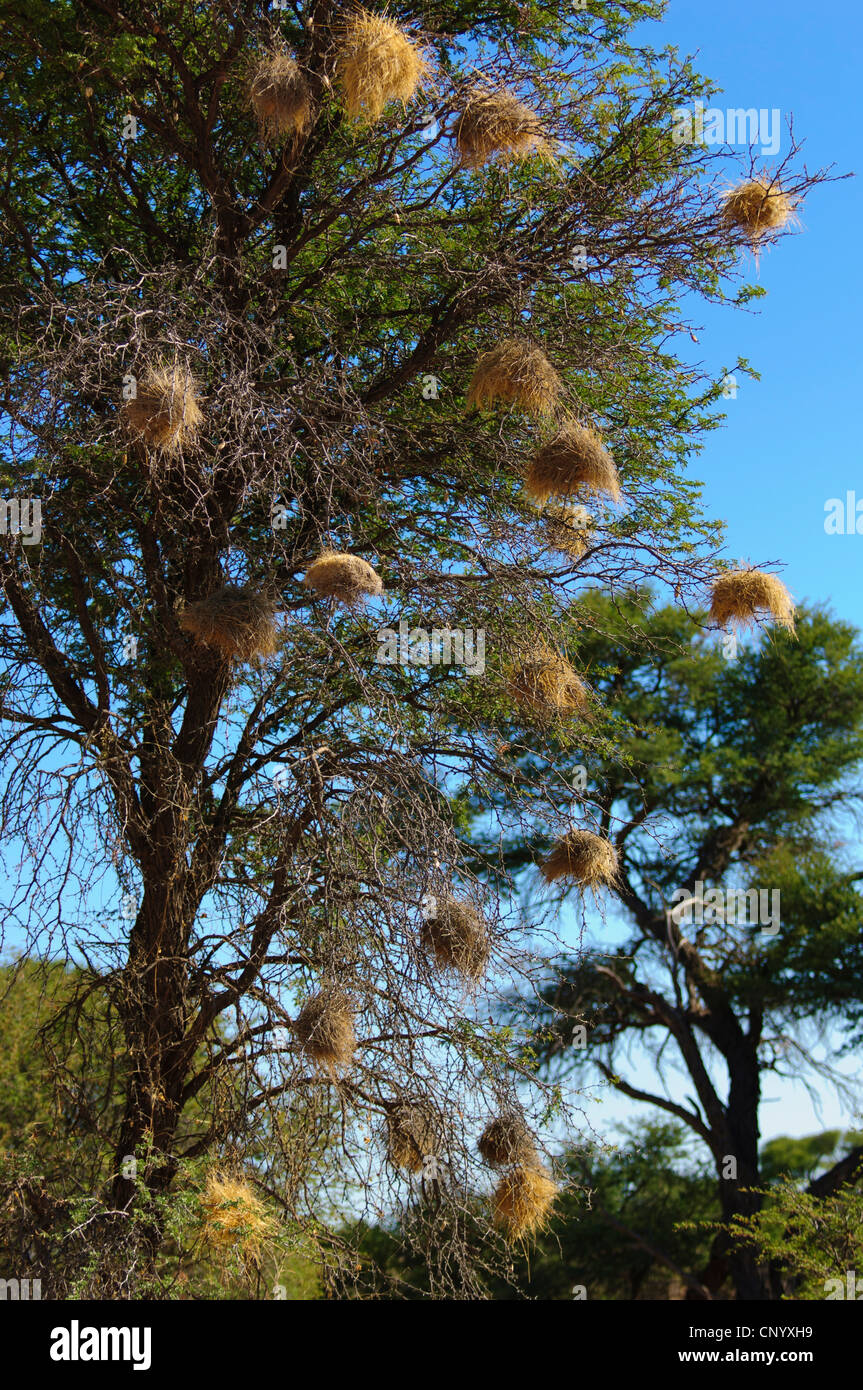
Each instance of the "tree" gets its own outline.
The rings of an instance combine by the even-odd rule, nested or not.
[[[308,1183],[320,1125],[339,1117],[347,1182],[376,1207],[388,1183],[403,1201],[406,1185],[385,1168],[379,1136],[399,1103],[422,1103],[437,1115],[446,1200],[457,1212],[472,1169],[471,1126],[513,1094],[513,1075],[531,1071],[478,1005],[417,946],[424,896],[467,897],[491,919],[496,967],[532,972],[490,890],[506,879],[500,851],[479,855],[467,841],[467,800],[505,806],[502,834],[528,823],[546,790],[563,735],[529,733],[536,760],[527,778],[515,766],[524,721],[505,692],[510,653],[557,635],[561,616],[587,586],[657,578],[692,599],[713,572],[717,528],[704,521],[686,464],[722,388],[672,355],[682,293],[726,297],[748,238],[726,223],[707,151],[671,139],[673,109],[708,90],[687,63],[631,42],[633,24],[660,11],[651,3],[479,8],[456,0],[397,12],[410,41],[425,43],[436,80],[406,109],[392,101],[381,120],[349,120],[339,74],[346,10],[319,0],[265,17],[247,0],[210,7],[156,0],[128,9],[111,0],[3,2],[0,295],[4,488],[17,499],[42,501],[41,536],[6,535],[2,550],[5,754],[4,831],[20,879],[10,925],[31,948],[76,962],[80,992],[99,990],[127,1056],[122,1114],[114,1136],[105,1248],[136,1212],[144,1267],[162,1242],[161,1202],[185,1162],[243,1147],[262,1112],[278,1137],[303,1117],[279,1162],[297,1175],[278,1195],[289,1218],[317,1230]],[[593,540],[577,563],[552,549],[548,517],[527,502],[520,479],[538,430],[521,409],[464,412],[464,394],[480,351],[509,336],[540,344],[560,376],[559,410],[603,427],[625,487],[625,510],[595,509]],[[408,627],[484,629],[489,656],[483,684],[450,665],[380,665],[374,617],[319,599],[300,581],[325,545],[375,563]],[[531,102],[558,155],[475,167],[451,157],[467,102],[483,77]],[[246,80],[265,53],[284,42],[297,56],[309,116],[275,142],[257,131]],[[321,1071],[297,1032],[297,1007],[322,993],[351,1010],[360,1045],[349,1072]],[[239,601],[266,626],[274,605],[283,624],[280,650],[256,664],[203,620]],[[210,1113],[194,1138],[180,1139],[186,1107],[207,1094]],[[795,149],[779,175],[792,198],[822,178],[794,172]],[[468,1263],[443,1261],[454,1293],[476,1289]],[[534,1077],[532,1113],[546,1114],[555,1092]],[[599,710],[585,746],[608,746]],[[93,1292],[111,1295],[111,1275],[94,1272]],[[141,1159],[142,1183],[127,1177],[129,1156]]]
[[[39,1278],[42,1298],[60,1297],[90,1288],[90,1265],[101,1256],[91,1239],[99,1189],[111,1175],[115,1132],[122,1110],[125,1085],[123,1053],[109,1031],[97,992],[76,989],[75,971],[31,958],[0,966],[0,1266],[20,1278]],[[163,1297],[246,1298],[264,1278],[267,1296],[280,1284],[279,1296],[316,1297],[318,1286],[313,1250],[288,1226],[275,1230],[255,1268],[241,1259],[241,1247],[214,1250],[207,1239],[199,1197],[209,1166],[201,1159],[183,1172],[183,1186],[162,1203],[163,1243],[152,1287]],[[249,1130],[246,1143],[260,1189],[283,1188],[291,1176],[273,1162],[274,1145],[269,1135]],[[186,1107],[177,1130],[180,1143],[191,1144],[212,1107],[212,1098],[203,1093]],[[318,1168],[326,1172],[323,1143]]]
[[[536,1250],[517,1264],[516,1283],[528,1296],[540,1299],[609,1299],[668,1298],[669,1286],[701,1288],[696,1272],[709,1253],[710,1237],[705,1230],[717,1214],[715,1184],[703,1161],[693,1157],[690,1134],[673,1122],[646,1120],[642,1125],[627,1127],[619,1147],[591,1141],[567,1152],[564,1161],[574,1187],[563,1196],[549,1232],[538,1239]],[[499,1287],[498,1296],[512,1296]]]
[[[815,610],[801,618],[795,640],[783,632],[740,650],[730,661],[703,630],[701,618],[665,609],[644,617],[641,643],[616,656],[602,636],[592,645],[594,660],[608,670],[607,696],[631,731],[626,762],[595,764],[587,799],[617,844],[621,864],[613,898],[631,932],[619,950],[597,945],[576,962],[563,961],[542,1007],[544,1060],[579,1072],[593,1068],[621,1092],[685,1122],[711,1149],[725,1223],[750,1216],[760,1207],[759,1111],[763,1073],[793,1075],[816,1065],[807,1042],[817,1027],[836,1029],[850,1044],[859,1033],[862,976],[860,867],[847,861],[835,836],[860,805],[859,765],[863,748],[863,658],[854,629]],[[703,1278],[716,1289],[730,1270],[740,1298],[769,1298],[770,1282],[750,1252],[720,1244]],[[622,1050],[635,1038],[652,1051],[664,1088],[648,1091],[627,1079]],[[731,891],[756,891],[752,913]],[[676,1064],[689,1091],[669,1077]]]

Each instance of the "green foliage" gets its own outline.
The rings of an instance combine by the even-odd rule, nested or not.
[[[766,1262],[775,1262],[782,1272],[785,1289],[783,1297],[796,1300],[860,1298],[863,1288],[856,1282],[863,1265],[863,1192],[859,1185],[843,1188],[827,1197],[819,1198],[799,1189],[791,1179],[784,1179],[777,1188],[771,1190],[761,1211],[748,1218],[740,1217],[731,1225],[734,1237]]]

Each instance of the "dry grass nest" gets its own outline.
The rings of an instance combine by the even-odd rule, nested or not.
[[[763,175],[744,182],[727,192],[723,197],[722,219],[725,226],[742,230],[752,242],[756,243],[771,232],[781,230],[793,219],[795,208],[793,199],[767,176]]]
[[[478,1142],[478,1150],[484,1161],[494,1168],[515,1165],[536,1168],[538,1164],[535,1141],[523,1117],[516,1112],[508,1112],[492,1120],[485,1128]]]
[[[595,888],[614,885],[618,870],[618,857],[614,846],[605,838],[585,829],[571,828],[554,846],[548,858],[540,867],[547,883],[566,878],[584,888]]]
[[[392,1106],[387,1117],[387,1152],[389,1160],[394,1166],[413,1173],[421,1172],[425,1158],[438,1153],[441,1145],[441,1128],[438,1116],[432,1106],[426,1102],[402,1101]]]
[[[479,168],[495,156],[505,161],[521,160],[533,154],[553,159],[553,148],[543,131],[542,121],[529,106],[508,90],[476,87],[469,94],[456,128],[456,143],[461,164],[468,168]]]
[[[224,1254],[237,1253],[246,1258],[254,1258],[260,1255],[262,1244],[274,1234],[275,1222],[264,1203],[244,1179],[212,1172],[208,1177],[200,1202],[203,1218],[202,1237],[211,1249]]]
[[[320,991],[307,1000],[294,1022],[293,1029],[305,1055],[317,1065],[332,1075],[351,1066],[357,1044],[354,1029],[354,1011],[351,1001],[340,989],[327,988]]]
[[[303,583],[322,597],[332,598],[350,606],[360,603],[367,597],[380,595],[383,591],[383,584],[380,577],[369,563],[360,557],[325,549],[308,568]]]
[[[593,518],[582,505],[571,506],[551,504],[545,508],[543,515],[547,540],[551,548],[575,561],[580,560],[593,542],[593,536],[589,525]]]
[[[541,1166],[521,1165],[503,1176],[493,1195],[493,1213],[495,1224],[502,1228],[510,1239],[519,1240],[527,1238],[545,1225],[549,1217],[557,1192],[557,1185],[547,1170]]]
[[[712,584],[710,614],[712,620],[720,626],[755,627],[759,615],[769,613],[776,623],[792,633],[795,629],[795,604],[785,584],[775,575],[754,569],[728,571],[718,575]]]
[[[226,586],[211,595],[188,606],[179,617],[180,628],[203,644],[217,650],[227,659],[242,662],[274,654],[278,646],[274,601],[245,587]]]
[[[168,454],[177,454],[195,441],[204,417],[199,402],[197,383],[188,368],[176,364],[170,367],[156,366],[145,370],[136,388],[136,397],[123,406],[123,418],[128,428],[148,444]]]
[[[490,953],[490,934],[486,920],[471,904],[453,899],[445,899],[436,903],[435,915],[422,923],[421,944],[432,953],[437,964],[443,969],[452,969],[467,979],[476,981],[481,978],[487,966]]]
[[[377,122],[389,101],[398,100],[405,104],[414,98],[431,71],[425,54],[398,25],[385,17],[360,10],[347,21],[341,36],[336,63],[336,74],[343,92],[346,111],[350,118]]]
[[[490,406],[497,401],[517,406],[533,414],[546,415],[554,411],[561,389],[560,377],[541,349],[529,343],[517,340],[504,340],[481,356],[476,365],[468,391],[466,402],[468,409]]]
[[[526,490],[533,501],[541,503],[553,496],[565,497],[581,491],[597,495],[606,495],[615,503],[620,501],[620,486],[616,466],[598,434],[574,421],[567,421],[554,437],[541,447],[530,463],[526,479]]]
[[[309,84],[293,55],[285,49],[276,49],[261,58],[252,70],[247,89],[248,99],[258,121],[262,139],[274,142],[291,134],[302,134],[311,124],[312,106]]]
[[[590,708],[588,688],[568,661],[557,652],[543,645],[539,645],[522,657],[509,673],[508,686],[510,693],[519,705],[535,715],[543,717],[566,717],[576,713],[586,714]]]

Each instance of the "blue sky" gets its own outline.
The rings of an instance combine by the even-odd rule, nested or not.
[[[857,415],[861,376],[860,329],[863,277],[859,230],[863,222],[863,186],[857,177],[816,188],[805,202],[798,232],[762,256],[749,275],[768,291],[752,313],[692,306],[704,329],[697,332],[702,360],[715,371],[743,356],[763,375],[760,383],[742,378],[736,399],[728,400],[726,427],[710,436],[695,469],[705,481],[709,512],[727,520],[729,553],[756,561],[783,560],[784,576],[796,599],[831,603],[837,615],[863,626],[863,535],[826,535],[824,502],[854,489],[863,502],[863,474]],[[860,164],[859,77],[863,32],[859,5],[848,0],[823,7],[766,0],[757,6],[737,0],[706,6],[691,0],[670,0],[666,23],[648,26],[687,53],[698,54],[697,69],[724,89],[713,106],[780,109],[784,121],[793,115],[795,136],[805,142],[801,157],[810,170],[835,164],[837,173],[852,173]],[[785,131],[778,160],[789,150]]]
[[[693,470],[705,481],[707,510],[727,522],[728,554],[756,562],[783,561],[783,576],[797,601],[828,603],[836,615],[863,627],[863,535],[827,535],[824,529],[826,500],[854,491],[863,503],[863,479],[858,412],[861,370],[860,323],[863,312],[860,229],[863,224],[863,185],[858,177],[816,188],[801,211],[799,232],[748,265],[748,278],[768,290],[751,313],[692,304],[701,361],[714,375],[743,356],[762,374],[760,383],[741,378],[736,399],[727,400],[725,427],[709,435]],[[733,0],[707,6],[693,0],[670,0],[665,23],[644,26],[645,39],[658,47],[665,41],[696,57],[695,68],[723,89],[710,103],[719,108],[780,108],[784,128],[778,162],[788,153],[787,118],[793,116],[795,137],[805,142],[800,157],[810,171],[835,164],[837,174],[853,173],[860,166],[859,76],[863,35],[859,4],[846,0],[826,6]],[[761,1138],[859,1123],[861,1111],[840,1102],[825,1081],[815,1083],[820,1099],[817,1111],[803,1085],[766,1077]],[[653,1113],[606,1090],[601,1105],[586,1107],[593,1124],[605,1133],[614,1121]],[[652,1069],[643,1061],[624,1074],[648,1089],[656,1089]],[[845,1059],[838,1068],[849,1076],[859,1073],[859,1059]],[[678,1099],[692,1087],[680,1078],[671,1087]],[[607,942],[622,938],[607,926],[600,935]]]

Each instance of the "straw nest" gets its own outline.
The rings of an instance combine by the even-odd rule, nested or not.
[[[780,230],[787,225],[794,215],[794,202],[768,176],[764,175],[742,183],[724,195],[722,209],[722,219],[725,226],[742,230],[752,242],[758,242],[771,232]]]
[[[178,454],[186,447],[194,443],[204,417],[199,403],[197,383],[188,369],[180,364],[170,367],[158,366],[147,369],[137,385],[135,398],[126,402],[123,408],[123,417],[128,428],[147,443],[167,454]]]
[[[405,104],[413,99],[431,71],[423,50],[412,42],[401,28],[389,19],[361,10],[348,20],[342,34],[336,64],[336,74],[344,95],[345,108],[352,119],[378,120],[389,101],[398,100]]]
[[[451,899],[437,902],[435,915],[422,923],[421,942],[424,948],[430,951],[439,967],[453,970],[470,980],[479,980],[486,969],[490,953],[490,936],[487,921],[471,904]]]
[[[510,673],[508,681],[509,691],[519,705],[536,715],[564,717],[577,713],[584,714],[589,710],[588,688],[570,664],[562,655],[540,644],[533,651],[526,653]]]
[[[503,1176],[493,1195],[493,1213],[495,1224],[502,1228],[510,1239],[517,1240],[524,1239],[543,1227],[547,1221],[557,1193],[557,1185],[546,1169],[540,1166],[522,1165]]]
[[[522,1116],[514,1112],[509,1112],[494,1119],[486,1126],[478,1142],[478,1151],[486,1163],[493,1167],[503,1167],[513,1165],[536,1168],[538,1164],[534,1139]]]
[[[387,1152],[389,1160],[394,1166],[413,1173],[423,1171],[424,1159],[439,1152],[441,1140],[440,1125],[434,1109],[427,1102],[413,1102],[403,1101],[392,1106],[387,1117]]]
[[[466,402],[468,409],[490,406],[496,401],[517,406],[531,413],[545,415],[553,413],[561,388],[561,381],[556,371],[541,349],[529,343],[516,340],[504,340],[481,356],[476,365],[468,391]]]
[[[513,93],[504,89],[474,88],[469,94],[456,130],[456,143],[461,164],[468,168],[480,167],[496,156],[506,162],[523,159],[534,153],[551,159],[553,148],[543,132],[542,124],[536,113]]]
[[[350,606],[360,603],[367,597],[380,595],[383,591],[383,584],[380,577],[369,563],[360,557],[325,549],[308,568],[303,583],[321,597],[332,598]]]
[[[566,878],[582,887],[595,889],[602,886],[609,886],[615,883],[618,870],[618,857],[614,846],[605,838],[587,830],[572,828],[555,844],[547,860],[542,864],[541,869],[547,883]]]
[[[556,551],[576,561],[581,559],[592,543],[593,536],[588,524],[593,519],[584,507],[553,504],[546,508],[543,516],[548,544]]]
[[[188,606],[180,616],[179,626],[203,644],[217,650],[228,659],[243,662],[259,657],[272,655],[277,649],[277,632],[275,624],[275,606],[272,600],[243,587],[226,586],[206,598]]]
[[[795,604],[785,584],[775,575],[752,569],[728,571],[719,575],[712,583],[710,614],[712,620],[723,628],[730,624],[740,627],[755,627],[759,614],[770,614],[776,623],[793,633],[795,626]]]
[[[573,421],[567,421],[553,438],[540,448],[529,465],[526,481],[527,492],[535,502],[540,503],[555,495],[568,496],[581,490],[596,495],[605,495],[615,502],[620,501],[620,487],[616,466],[597,433]]]
[[[351,1002],[344,993],[336,989],[323,989],[307,1000],[294,1023],[293,1030],[305,1055],[317,1065],[331,1074],[350,1067],[357,1045],[353,1024],[354,1012]]]
[[[274,1222],[265,1205],[245,1180],[227,1175],[212,1173],[208,1176],[204,1192],[199,1199],[203,1217],[202,1238],[210,1248],[222,1254],[238,1253],[245,1258],[258,1258],[263,1244],[274,1232]]]
[[[312,110],[311,94],[307,80],[292,54],[285,49],[278,49],[262,57],[253,69],[248,84],[248,99],[258,122],[262,138],[267,141],[274,141],[292,134],[301,134],[310,126]]]

